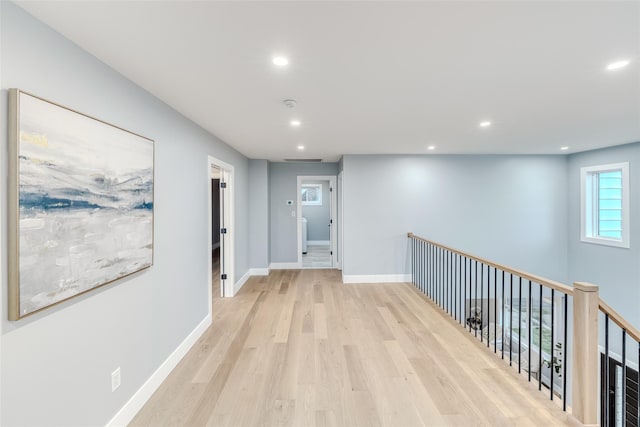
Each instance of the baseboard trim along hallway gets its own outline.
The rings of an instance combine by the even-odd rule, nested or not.
[[[107,424],[107,427],[122,427],[127,426],[178,364],[212,323],[212,317],[209,313],[148,379],[142,386]]]

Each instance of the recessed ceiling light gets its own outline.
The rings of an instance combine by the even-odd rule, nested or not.
[[[431,145],[426,148],[431,151],[435,150],[436,147],[433,145]]]
[[[562,146],[560,149],[560,150],[565,151],[569,149],[569,147],[567,146]]]
[[[482,127],[488,127],[492,125],[491,121],[483,121],[479,123],[479,126]]]
[[[283,67],[288,65],[289,64],[289,60],[285,57],[281,56],[277,56],[272,59],[273,64],[277,66]]]
[[[306,148],[305,147],[304,145],[298,145],[297,148],[297,150],[302,151]]]
[[[291,120],[290,123],[291,126],[295,127],[299,127],[301,124],[302,123],[298,120]]]
[[[620,61],[613,62],[609,64],[606,68],[608,69],[606,70],[614,70],[623,68],[629,65],[630,64],[630,60],[618,60]]]

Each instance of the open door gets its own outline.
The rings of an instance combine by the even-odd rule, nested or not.
[[[209,267],[212,285],[216,280],[219,284],[219,297],[231,297],[235,294],[234,289],[234,239],[233,220],[234,200],[233,193],[234,167],[209,155],[209,174],[211,183],[217,182],[219,193],[216,201],[210,200],[211,212],[210,231],[211,243],[215,240],[214,236],[219,237],[219,269],[214,269],[213,261]],[[213,199],[216,193],[212,186],[211,197]],[[218,212],[213,212],[215,204],[219,206]],[[215,217],[217,213],[219,220],[217,227]],[[214,286],[210,286],[210,289],[217,288]],[[209,246],[213,249],[213,243]],[[214,272],[217,277],[212,276]]]
[[[300,268],[338,268],[337,255],[337,231],[338,227],[337,208],[337,197],[336,176],[297,176],[297,183],[298,192],[297,203],[298,233],[298,256],[297,263]],[[316,216],[310,212],[317,209],[325,210],[328,206],[328,210],[326,218],[324,212],[318,222],[311,219]],[[312,223],[322,228],[324,232],[318,233],[312,232]],[[321,240],[315,240],[317,236],[322,235]],[[309,227],[306,235],[304,227]],[[305,234],[308,239],[305,246]],[[306,245],[307,251],[303,250]],[[315,247],[319,245],[325,247]]]

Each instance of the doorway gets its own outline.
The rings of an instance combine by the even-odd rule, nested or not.
[[[223,296],[221,283],[219,279],[221,276],[221,256],[222,258],[221,247],[220,234],[222,211],[223,206],[220,199],[220,169],[216,166],[212,166],[211,175],[211,239],[212,243],[211,248],[212,275],[213,279],[212,284],[212,289],[213,297]]]
[[[338,268],[337,255],[337,201],[336,176],[298,176],[298,201],[297,205],[298,229],[298,264],[303,268]]]
[[[234,289],[234,259],[233,255],[234,237],[233,217],[234,201],[233,192],[234,170],[232,166],[213,157],[208,156],[209,183],[209,257],[210,297],[231,297],[235,294]]]

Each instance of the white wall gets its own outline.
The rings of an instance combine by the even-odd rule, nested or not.
[[[640,256],[640,184],[640,143],[636,143],[604,149],[569,155],[568,168],[569,190],[569,226],[568,233],[570,258],[569,263],[570,269],[569,276],[571,281],[586,281],[599,285],[601,297],[611,305],[630,322],[640,328]],[[581,167],[624,162],[629,162],[630,184],[630,248],[620,248],[580,242],[580,171]]]
[[[150,269],[17,322],[7,321],[6,303],[0,306],[1,328],[1,425],[105,425],[208,313],[208,270],[210,255],[208,246],[208,154],[233,165],[235,169],[236,278],[240,278],[248,269],[248,160],[244,157],[55,32],[38,22],[12,3],[1,2],[1,80],[0,145],[7,147],[7,88],[16,87],[83,112],[155,140],[155,264]],[[6,185],[0,187],[2,241],[0,247],[2,267],[1,294],[7,294]],[[122,385],[115,393],[111,393],[110,374],[117,366],[122,368]],[[7,151],[3,148],[0,152],[0,172],[3,184],[7,175]]]
[[[344,156],[343,164],[344,218],[344,255],[343,274],[348,275],[393,275],[410,273],[407,232],[411,232],[429,239],[499,262],[564,282],[568,278],[566,157],[561,156]]]

